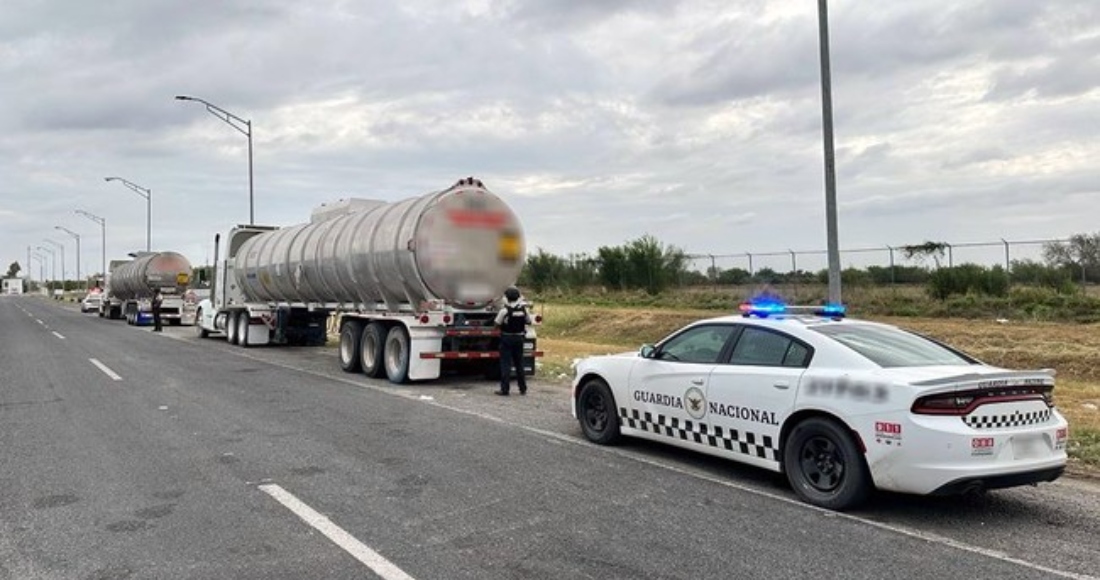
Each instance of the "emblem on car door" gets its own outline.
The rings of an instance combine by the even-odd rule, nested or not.
[[[700,420],[705,416],[707,409],[705,396],[699,388],[691,387],[685,393],[684,399],[685,403],[685,409],[689,415],[695,419]]]

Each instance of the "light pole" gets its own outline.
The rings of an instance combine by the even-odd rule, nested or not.
[[[102,254],[102,271],[103,281],[105,284],[107,272],[106,270],[105,247],[106,249],[105,240],[105,219],[85,211],[81,210],[75,210],[76,213],[85,217],[97,223],[101,226],[102,236],[102,244],[101,248]]]
[[[76,256],[77,280],[84,280],[81,276],[81,262],[80,235],[62,226],[55,226],[56,229],[66,232],[76,240]],[[87,290],[86,281],[82,281],[82,289]]]
[[[246,136],[248,144],[249,197],[249,225],[254,225],[253,167],[253,146],[251,121],[243,119],[207,101],[200,98],[182,95],[177,95],[174,99],[185,101],[193,101],[205,105],[207,111]]]
[[[60,251],[61,261],[61,274],[62,290],[65,291],[65,280],[66,276],[65,267],[65,254],[64,245],[61,243],[47,238],[43,240],[58,247]]]
[[[828,261],[828,299],[831,304],[841,304],[841,279],[837,213],[835,160],[833,134],[830,59],[828,29],[827,0],[818,0],[818,18],[819,30],[823,128],[826,204],[827,253]]]
[[[43,252],[47,252],[50,254],[53,272],[51,284],[48,284],[48,288],[53,289],[49,287],[51,287],[53,282],[56,282],[56,254],[53,248],[46,247],[42,246],[37,246],[37,249]]]
[[[105,182],[118,181],[142,197],[147,200],[147,245],[146,252],[151,251],[151,190],[140,186],[121,177],[105,177]]]
[[[40,282],[45,284],[45,260],[44,256],[36,251],[31,257],[32,259],[37,260],[39,264],[40,276]]]

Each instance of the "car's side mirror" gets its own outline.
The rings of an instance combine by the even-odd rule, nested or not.
[[[652,358],[657,349],[654,346],[649,344],[645,344],[640,347],[639,353],[642,358]]]

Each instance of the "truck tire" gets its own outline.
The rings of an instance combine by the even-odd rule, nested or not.
[[[247,311],[239,312],[236,319],[237,321],[237,336],[236,336],[238,345],[244,348],[249,348],[250,317]]]
[[[228,312],[226,320],[226,332],[227,342],[232,345],[236,345],[238,339],[237,330],[238,332],[237,323],[237,312]]]
[[[339,347],[339,356],[341,369],[345,372],[352,373],[360,372],[361,367],[360,343],[362,336],[362,325],[360,321],[352,320],[343,324],[340,332]]]
[[[203,310],[199,309],[196,314],[196,319],[195,323],[196,333],[199,338],[207,338],[210,334],[208,330],[202,325],[202,311]]]
[[[408,331],[398,323],[392,327],[387,334],[384,351],[385,371],[390,382],[396,384],[404,384],[408,379],[408,374],[410,359],[410,341]]]
[[[382,378],[386,372],[384,361],[384,350],[387,334],[384,325],[378,322],[370,322],[363,329],[360,344],[360,359],[363,372],[370,378]]]

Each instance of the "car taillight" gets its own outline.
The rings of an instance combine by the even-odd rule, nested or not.
[[[964,415],[968,413],[975,400],[974,396],[960,396],[953,394],[947,394],[924,397],[917,399],[912,408],[913,413],[921,414],[942,415]]]
[[[1048,408],[1054,406],[1053,393],[1053,385],[1039,385],[1035,386],[1016,386],[951,393],[941,393],[918,398],[910,409],[914,414],[936,415],[965,415],[984,404],[1034,400],[1042,400]]]

